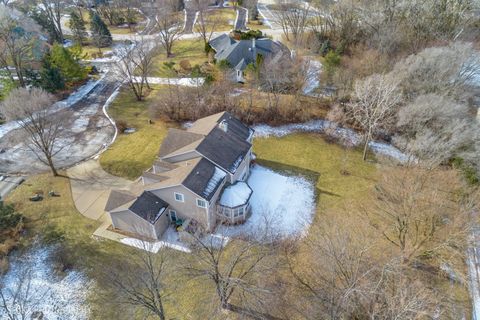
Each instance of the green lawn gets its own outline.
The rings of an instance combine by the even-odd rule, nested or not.
[[[209,26],[214,26],[214,31],[229,31],[233,29],[236,16],[236,11],[232,8],[224,8],[220,9],[210,10],[205,13],[205,18]]]
[[[319,213],[336,208],[343,203],[343,200],[352,200],[359,199],[368,192],[373,183],[376,170],[376,166],[370,162],[363,162],[360,150],[347,150],[336,144],[326,142],[320,134],[307,134],[299,133],[280,138],[273,137],[254,140],[254,150],[260,163],[275,169],[286,170],[296,174],[304,174],[311,178],[316,184],[316,191],[318,204],[317,208]],[[342,174],[342,171],[348,171],[348,175]]]
[[[153,71],[151,76],[162,77],[175,77],[183,74],[188,75],[190,71],[184,69],[180,66],[180,62],[184,60],[188,61],[190,67],[194,67],[196,65],[201,65],[208,62],[208,58],[205,52],[205,46],[203,40],[199,39],[191,39],[187,40],[179,40],[174,43],[171,57],[167,58],[165,50],[161,47],[157,55],[154,59]],[[164,63],[174,63],[173,69],[168,68]]]
[[[129,88],[123,88],[120,93],[109,108],[108,112],[117,123],[123,122],[129,127],[135,128],[136,132],[129,134],[119,134],[114,144],[108,148],[109,149],[100,156],[100,163],[104,169],[111,174],[124,177],[130,179],[135,179],[151,166],[158,152],[161,142],[167,131],[167,125],[160,121],[154,121],[151,125],[149,122],[149,112],[148,108],[149,104],[159,89],[154,89],[145,100],[140,102],[136,100]]]

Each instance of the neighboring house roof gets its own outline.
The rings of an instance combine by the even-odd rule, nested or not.
[[[260,54],[265,58],[281,49],[275,42],[270,39],[266,38],[247,40],[237,40],[230,38],[227,34],[223,34],[209,42],[210,46],[216,51],[215,59],[219,61],[224,60],[228,61],[231,66],[237,70],[244,70],[248,64],[256,64],[257,55]]]
[[[106,204],[105,209],[107,211],[111,211],[136,199],[135,195],[127,191],[123,190],[111,190],[108,200]]]
[[[155,182],[159,182],[164,181],[168,179],[169,178],[158,174],[157,174],[150,172],[147,171],[142,174],[142,178],[145,178],[151,180]]]
[[[159,156],[162,157],[169,154],[174,151],[186,146],[194,142],[203,138],[202,135],[186,131],[173,128],[170,128],[167,135],[163,141],[159,152]]]
[[[129,208],[129,210],[150,223],[154,224],[165,211],[169,204],[156,196],[152,192],[144,191],[133,203]]]
[[[203,158],[200,161],[185,179],[182,184],[187,188],[196,194],[209,201],[213,196],[223,181],[226,175],[224,171],[218,168],[208,160]]]

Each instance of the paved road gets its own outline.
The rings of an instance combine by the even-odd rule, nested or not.
[[[247,30],[246,24],[247,22],[247,18],[248,10],[242,7],[237,7],[237,16],[235,22],[234,29],[237,30]]]
[[[185,34],[189,34],[193,33],[193,29],[196,19],[197,11],[191,8],[187,8],[184,10],[185,14],[185,19],[183,33]]]

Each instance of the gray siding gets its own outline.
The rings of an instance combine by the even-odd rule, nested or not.
[[[155,239],[157,238],[157,234],[152,224],[143,219],[139,217],[134,213],[129,210],[126,210],[118,212],[110,212],[113,227],[118,229],[140,235],[148,238]]]
[[[157,190],[152,190],[152,193],[168,203],[170,204],[168,209],[176,211],[178,218],[185,219],[194,219],[203,225],[204,228],[208,231],[213,229],[214,225],[211,225],[210,221],[208,208],[204,208],[198,207],[196,203],[196,199],[200,197],[186,188],[182,185],[178,185],[180,186],[175,186]],[[184,202],[175,201],[174,192],[180,193],[184,195]]]

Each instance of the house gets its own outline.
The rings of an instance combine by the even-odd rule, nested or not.
[[[272,59],[279,60],[284,54],[283,46],[278,42],[276,42],[268,38],[264,38],[247,40],[236,40],[232,38],[227,34],[223,34],[209,41],[210,46],[215,52],[215,56],[216,61],[226,60],[236,74],[234,76],[236,81],[240,82],[244,82],[244,75],[245,70],[249,64],[257,65],[257,56],[262,56],[263,59]]]
[[[111,217],[113,228],[132,233],[148,238],[159,239],[170,223],[186,225],[191,223],[200,226],[206,231],[213,231],[218,222],[231,224],[243,222],[248,218],[250,206],[249,201],[253,192],[245,180],[249,177],[252,154],[252,144],[253,130],[227,112],[223,112],[197,120],[187,130],[170,129],[161,146],[157,158],[152,167],[141,176],[139,184],[132,190],[112,190],[105,208]]]

